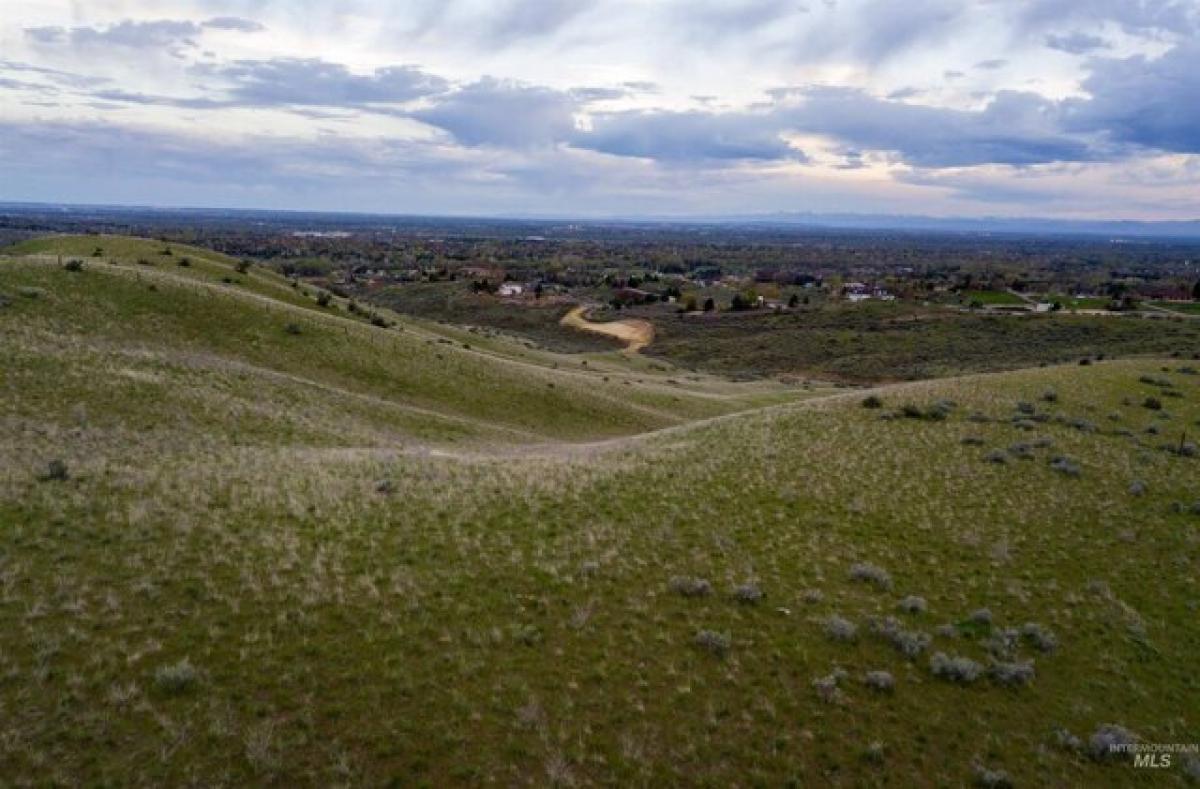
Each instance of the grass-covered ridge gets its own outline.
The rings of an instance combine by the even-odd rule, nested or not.
[[[1200,652],[1200,487],[1194,435],[1200,432],[1200,379],[1183,360],[1100,362],[880,388],[730,415],[735,409],[796,395],[655,371],[646,360],[559,357],[494,339],[407,323],[386,331],[316,307],[266,302],[217,283],[180,283],[176,270],[94,263],[75,273],[41,258],[0,262],[0,620],[0,774],[12,782],[157,785],[186,783],[453,784],[967,784],[1006,774],[1015,785],[1183,784],[1185,770],[1142,771],[1090,757],[1091,736],[1112,723],[1149,742],[1193,742],[1200,727],[1194,659]]]

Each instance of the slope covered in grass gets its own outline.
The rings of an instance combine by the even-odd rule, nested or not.
[[[159,280],[153,292],[130,271],[68,273],[45,263],[0,261],[0,336],[7,359],[0,382],[0,774],[17,783],[533,784],[956,785],[1006,777],[1018,785],[1184,784],[1184,764],[1153,772],[1089,755],[1091,735],[1113,724],[1148,742],[1194,742],[1200,725],[1194,664],[1200,649],[1200,473],[1192,436],[1200,430],[1200,379],[1181,361],[1120,361],[879,388],[880,408],[863,408],[861,392],[721,416],[737,396],[705,381],[680,394],[651,370],[597,373],[497,345],[486,353],[427,341],[417,328],[387,332],[314,312],[312,316]],[[504,364],[521,372],[485,388],[475,377]],[[474,400],[441,388],[440,377],[467,380]],[[523,398],[536,398],[544,423],[523,418]],[[384,336],[388,354],[355,350]],[[299,336],[282,332],[283,318],[302,322]],[[615,435],[600,443],[554,440]],[[170,296],[170,317],[152,305]]]
[[[686,418],[711,416],[791,394],[777,386],[732,388],[644,374],[634,366],[580,365],[500,339],[406,322],[384,329],[351,318],[337,302],[324,309],[271,273],[252,270],[258,289],[222,282],[221,270],[197,278],[200,265],[160,268],[115,260],[85,261],[83,271],[65,271],[52,253],[8,259],[0,270],[0,291],[9,293],[0,323],[11,351],[12,387],[20,393],[13,406],[46,414],[67,413],[74,404],[105,404],[98,416],[148,408],[183,419],[212,410],[217,418],[227,398],[234,413],[254,413],[268,422],[289,423],[302,412],[291,400],[308,398],[310,409],[324,409],[325,418],[309,419],[309,427],[345,442],[339,415],[368,407],[387,414],[385,426],[421,439],[499,438],[506,435],[523,440],[612,436],[675,424]],[[375,445],[393,438],[383,431],[378,440],[358,439]],[[66,249],[81,244],[68,237]]]

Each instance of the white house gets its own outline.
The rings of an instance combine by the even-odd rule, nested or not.
[[[520,296],[524,291],[524,286],[517,283],[502,283],[497,291],[499,296],[506,297]]]

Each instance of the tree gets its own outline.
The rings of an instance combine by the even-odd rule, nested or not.
[[[1197,281],[1192,290],[1192,297],[1193,301],[1200,301],[1200,281]]]
[[[799,304],[799,298],[798,294],[793,293],[788,301],[788,307],[791,309],[795,309]]]
[[[715,303],[713,297],[709,297],[704,301],[703,308],[703,312],[710,312],[714,311],[715,307]]]

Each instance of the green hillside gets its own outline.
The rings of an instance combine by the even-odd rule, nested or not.
[[[256,267],[240,277],[229,259],[172,245],[194,265],[137,262],[161,243],[89,236],[31,242],[0,263],[0,777],[15,784],[768,785],[1104,785],[1185,783],[1186,767],[1145,771],[1089,753],[1097,730],[1115,724],[1145,742],[1195,742],[1200,731],[1200,615],[1200,375],[1181,360],[1108,361],[885,387],[868,393],[694,376],[621,353],[557,355],[505,338],[384,316],[396,325],[381,329]],[[86,256],[81,272],[60,267],[59,257]]]

